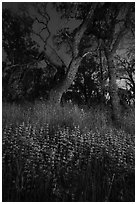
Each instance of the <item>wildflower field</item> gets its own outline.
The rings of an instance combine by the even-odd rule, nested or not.
[[[25,202],[33,201],[37,202],[56,201],[60,202],[71,201],[78,202],[83,201],[92,201],[96,202],[107,201],[113,201],[131,202],[135,201],[135,144],[134,123],[134,116],[133,111],[126,115],[122,118],[124,126],[128,129],[114,127],[109,116],[109,111],[98,107],[87,110],[78,108],[77,106],[67,105],[63,107],[54,107],[38,102],[36,104],[24,106],[14,105],[3,103],[2,158],[2,181],[3,201],[10,202],[20,201]]]

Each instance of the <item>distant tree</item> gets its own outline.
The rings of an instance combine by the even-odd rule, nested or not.
[[[118,94],[120,101],[120,105],[121,103],[122,108],[127,109],[129,109],[129,107],[131,103],[132,95],[130,91],[130,90],[122,88],[118,88]]]
[[[130,94],[127,94],[130,96],[129,100],[129,104],[131,99],[132,103],[135,99],[135,52],[134,45],[132,45],[132,47],[127,49],[127,51],[124,57],[123,57],[119,55],[116,56],[116,60],[117,64],[116,63],[117,69],[117,70],[119,73],[119,78],[123,80],[125,80],[126,86],[127,89]]]

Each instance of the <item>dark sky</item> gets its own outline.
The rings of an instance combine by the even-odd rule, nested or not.
[[[57,30],[67,24],[71,29],[73,29],[78,26],[80,22],[75,20],[68,21],[64,20],[60,20],[59,16],[55,9],[50,2],[47,6],[47,11],[49,15],[51,20],[50,21],[48,25],[48,29],[49,28],[51,33],[51,37],[49,38],[48,43],[53,46],[52,42],[52,38],[53,34],[55,34]],[[2,5],[3,10],[5,8],[11,9],[10,10],[14,13],[18,13],[20,12],[19,8],[23,7],[25,5],[31,16],[37,16],[37,13],[33,6],[32,8],[32,6],[31,3],[17,2],[3,2]],[[66,62],[64,63],[68,64],[70,60],[70,57],[69,56],[65,54],[65,48],[63,49],[62,47],[62,49],[58,51],[58,52],[61,57]],[[32,36],[32,37],[40,46],[40,51],[44,50],[43,49],[44,44],[43,43],[40,39],[40,38],[35,35]],[[37,32],[40,30],[41,26],[41,25],[36,22],[33,26],[34,31]],[[47,33],[45,29],[42,33],[43,38],[44,37],[47,36]],[[4,58],[4,55],[3,56]]]

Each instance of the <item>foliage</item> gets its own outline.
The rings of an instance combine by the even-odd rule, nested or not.
[[[107,125],[107,118],[104,120],[106,116],[101,111],[94,108],[94,113],[93,117],[99,121],[89,125],[87,130],[83,131],[82,126],[75,115],[81,115],[85,128],[87,124],[86,121],[89,121],[88,114],[91,118],[92,113],[80,110],[76,108],[75,113],[71,106],[67,106],[63,109],[57,107],[53,109],[48,107],[44,110],[50,115],[43,116],[43,112],[41,111],[45,106],[41,104],[37,104],[33,107],[18,107],[5,104],[3,115],[3,139],[3,201],[28,201],[26,202],[33,201],[75,201],[124,201],[134,201],[134,146],[134,136],[125,132],[121,129],[116,129],[111,126],[110,121]],[[23,112],[24,109],[24,119],[20,113],[21,120],[19,120],[19,113]],[[7,114],[14,116],[14,120],[9,120],[10,118]],[[105,123],[100,127],[101,121]],[[71,116],[66,116],[69,111]],[[67,122],[62,125],[62,121]],[[53,123],[53,117],[56,118]],[[32,118],[37,115],[37,118]]]
[[[35,42],[31,40],[30,34],[32,30],[33,21],[32,18],[29,17],[24,15],[13,14],[10,10],[6,9],[3,9],[2,16],[2,27],[3,47],[7,55],[7,57],[9,61],[12,65],[19,64],[24,64],[33,60],[34,60],[38,53],[37,46]]]
[[[120,12],[121,8],[121,4],[113,3],[109,3],[107,2],[102,5],[98,6],[95,11],[95,15],[94,20],[90,27],[88,28],[87,33],[91,33],[90,32],[95,35],[98,39],[109,40],[113,40],[108,38],[113,38],[113,32],[114,32],[113,28],[114,24],[119,12]]]
[[[68,2],[70,3],[63,2],[59,2],[57,3],[53,3],[53,5],[60,14],[61,16],[61,18],[66,18],[71,19],[71,18],[73,19],[74,18],[78,20],[84,19],[89,11],[90,7],[91,9],[92,3],[89,3],[87,2],[83,4],[82,2],[70,2],[72,3]]]
[[[102,95],[101,90],[102,92],[101,88],[102,86],[100,78],[101,78],[100,67],[100,63],[98,59],[98,56],[96,55],[90,54],[92,55],[88,55],[83,59],[78,71],[76,78],[74,82],[63,97],[67,97],[66,98],[71,100],[78,104],[85,104],[89,106],[89,107],[96,103],[97,104],[102,102],[104,96]],[[105,97],[104,100],[105,102]]]
[[[38,47],[36,43],[31,39],[31,34],[33,22],[33,20],[29,17],[24,14],[25,15],[20,15],[12,13],[11,11],[7,9],[3,9],[2,18],[2,22],[3,22],[2,26],[3,48],[6,53],[7,57],[5,64],[5,66],[3,62],[3,73],[2,77],[3,83],[3,98],[7,99],[8,100],[20,100],[24,97],[23,88],[24,90],[24,85],[22,81],[22,77],[24,80],[25,72],[29,73],[27,72],[30,67],[30,63],[34,62],[39,52],[38,51]]]
[[[32,101],[36,99],[41,97],[48,98],[49,92],[53,85],[60,81],[64,76],[65,70],[64,72],[64,67],[60,67],[56,66],[56,68],[47,58],[43,67],[42,61],[44,58],[43,53],[39,54],[38,45],[32,40],[31,35],[33,31],[32,29],[34,21],[25,11],[21,15],[12,13],[9,9],[3,9],[3,48],[7,55],[7,58],[5,62],[3,62],[3,73],[2,77],[3,83],[3,99],[11,102],[16,101],[22,101],[27,100]]]

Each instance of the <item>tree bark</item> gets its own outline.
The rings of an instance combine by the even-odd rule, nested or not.
[[[104,86],[105,83],[103,82],[105,82],[103,78],[103,70],[102,59],[102,55],[101,46],[99,49],[99,53],[100,67],[100,77],[101,91],[101,97],[102,95],[101,100],[101,105],[104,105],[104,101],[105,95],[104,97],[105,93]]]
[[[118,120],[120,119],[121,111],[120,100],[118,94],[118,85],[116,83],[116,71],[113,59],[113,57],[112,53],[110,53],[106,55],[108,64],[108,68],[109,80],[109,87],[110,99],[112,107],[112,117],[114,120]]]
[[[50,95],[50,102],[53,104],[58,104],[58,105],[60,104],[63,93],[65,93],[71,85],[74,80],[79,67],[82,59],[82,57],[78,57],[78,58],[72,60],[69,66],[66,74],[63,80],[63,81],[60,82],[56,87],[51,90]]]

